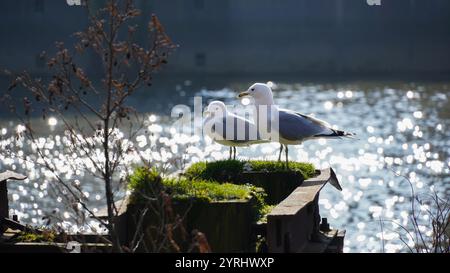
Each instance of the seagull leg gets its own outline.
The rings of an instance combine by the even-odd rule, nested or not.
[[[286,164],[286,169],[290,169],[289,168],[288,162],[289,164],[288,159],[288,145],[285,145],[285,150]]]
[[[234,152],[233,159],[236,160],[236,148],[234,145],[233,150]]]
[[[282,143],[280,146],[280,150],[278,160],[279,163],[281,160],[281,156],[283,151],[283,147],[284,147]]]
[[[232,148],[230,145],[229,150],[229,160],[231,160],[232,156]]]

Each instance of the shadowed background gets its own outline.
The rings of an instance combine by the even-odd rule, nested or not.
[[[163,72],[172,75],[198,74],[239,75],[292,75],[304,77],[313,76],[380,76],[384,77],[411,76],[448,78],[450,70],[450,2],[445,0],[409,0],[381,1],[381,6],[370,6],[363,0],[286,0],[281,2],[273,0],[225,0],[219,1],[185,0],[145,1],[141,0],[136,3],[146,16],[156,12],[168,33],[180,47],[171,58],[169,68]],[[34,73],[45,73],[45,64],[37,58],[41,51],[51,49],[55,40],[67,40],[68,35],[86,24],[83,7],[66,5],[66,1],[34,0],[0,1],[0,66],[18,69],[26,68]],[[102,1],[90,1],[93,7],[99,6]],[[97,72],[95,66],[90,66],[89,73]],[[137,21],[143,29],[146,25],[146,21]]]
[[[359,141],[313,141],[290,148],[291,160],[312,162],[319,168],[333,166],[344,189],[341,193],[328,186],[321,193],[320,212],[335,227],[347,229],[344,252],[376,252],[385,251],[390,252],[407,251],[396,235],[402,230],[386,223],[384,235],[380,231],[380,219],[395,220],[404,225],[409,225],[410,196],[409,187],[403,178],[396,177],[391,169],[407,176],[419,192],[428,193],[434,189],[448,199],[450,195],[450,141],[448,137],[450,122],[449,96],[450,90],[450,0],[381,0],[381,6],[368,6],[365,0],[167,0],[135,1],[148,20],[151,13],[157,14],[169,35],[180,46],[169,58],[169,64],[155,77],[153,87],[139,89],[128,102],[149,117],[152,124],[145,133],[132,140],[152,163],[159,164],[182,155],[187,164],[201,160],[216,160],[228,157],[228,149],[197,136],[180,136],[174,133],[170,112],[173,106],[181,103],[193,107],[193,96],[202,96],[204,106],[211,100],[222,100],[228,105],[239,105],[236,94],[254,82],[275,81],[274,102],[282,107],[310,114],[358,135]],[[0,67],[20,71],[25,69],[36,75],[48,76],[46,63],[39,58],[42,49],[52,53],[55,41],[71,42],[70,34],[87,26],[83,7],[68,6],[64,0],[0,0]],[[66,217],[66,212],[60,200],[46,187],[53,182],[42,169],[7,158],[0,153],[0,169],[11,169],[31,176],[24,184],[10,184],[11,209],[25,223],[42,224],[41,217],[56,208]],[[49,145],[48,154],[62,166],[72,157],[56,155],[61,148],[55,139],[63,138],[63,124],[54,117],[52,123],[38,118],[38,129]],[[61,174],[80,181],[92,205],[99,208],[104,206],[101,181],[60,168]],[[279,144],[271,143],[238,150],[239,158],[276,159]],[[19,122],[6,109],[0,108],[0,136],[13,138]],[[100,69],[93,55],[87,55],[82,64],[92,76],[99,75]],[[426,234],[430,232],[430,218],[420,218]],[[0,91],[8,88],[9,80],[0,76]],[[135,22],[145,29],[147,20]],[[19,152],[27,152],[28,146],[24,145]],[[99,7],[101,1],[89,1]],[[145,38],[138,32],[140,43]]]

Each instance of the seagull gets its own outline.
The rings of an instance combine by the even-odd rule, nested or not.
[[[230,148],[230,158],[236,159],[236,147],[248,146],[254,144],[268,142],[268,140],[264,140],[259,137],[257,128],[254,123],[242,117],[236,115],[228,111],[226,105],[221,101],[212,101],[208,106],[205,112],[206,116],[203,125],[204,132],[212,139],[216,142],[222,145],[229,146]]]
[[[253,98],[255,106],[257,107],[265,105],[277,114],[278,118],[278,142],[281,143],[279,156],[278,160],[281,161],[281,156],[283,151],[283,147],[285,148],[286,164],[286,168],[288,168],[288,145],[301,145],[305,140],[325,138],[354,138],[355,134],[340,130],[333,129],[327,122],[308,115],[302,114],[298,112],[280,108],[274,104],[272,90],[267,84],[261,83],[256,83],[249,87],[247,91],[241,92],[238,96],[238,98],[249,96]],[[256,116],[258,115],[259,111],[256,111]],[[274,122],[271,118],[269,122]]]

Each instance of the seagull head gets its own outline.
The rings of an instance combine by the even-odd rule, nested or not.
[[[273,94],[271,89],[267,84],[261,83],[255,83],[249,87],[247,91],[241,92],[238,96],[238,98],[246,97],[249,96],[254,98],[256,106],[257,105],[272,105],[273,103]]]
[[[206,111],[205,112],[206,115],[215,116],[225,116],[227,113],[227,108],[225,104],[221,101],[212,101],[207,107]]]

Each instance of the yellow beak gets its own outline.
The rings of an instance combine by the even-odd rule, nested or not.
[[[247,96],[251,96],[250,95],[248,91],[244,91],[244,92],[239,93],[237,97],[240,98]]]

